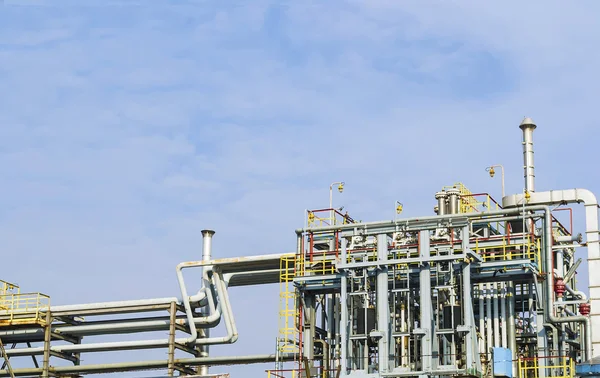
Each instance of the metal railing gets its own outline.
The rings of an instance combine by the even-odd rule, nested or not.
[[[336,225],[340,225],[352,223],[356,223],[354,219],[349,216],[348,213],[342,214],[338,209],[329,208],[325,209],[307,210],[307,228],[321,227],[325,226]],[[320,215],[324,213],[324,216]]]
[[[50,307],[50,297],[40,293],[23,293],[21,294],[10,294],[0,295],[0,326],[35,324],[45,324],[45,316]]]
[[[20,294],[20,287],[12,283],[6,281],[0,280],[0,296],[2,296],[10,294]]]
[[[324,368],[316,366],[318,367],[311,367],[310,370],[309,376],[307,376],[305,368],[276,369],[266,370],[267,378],[331,378],[335,378],[338,374],[338,369],[333,369],[325,370]]]
[[[532,357],[528,358],[522,357],[518,359],[518,366],[519,374],[518,378],[538,378],[543,377],[566,378],[573,378],[575,374],[574,360],[571,358],[563,356],[550,356],[542,358]]]
[[[334,263],[335,258],[331,255],[330,251],[325,250],[321,251],[313,251],[310,253],[308,258],[298,258],[296,265],[296,276],[306,276],[323,275],[334,274],[336,269]]]
[[[503,236],[499,239],[497,243],[486,240],[480,243],[479,239],[475,239],[475,243],[471,248],[474,252],[478,254],[486,261],[501,260],[524,259],[528,259],[534,262],[539,263],[541,260],[541,243],[539,238],[536,238],[529,234],[525,234],[523,237],[522,242],[514,243],[509,243],[510,238]]]

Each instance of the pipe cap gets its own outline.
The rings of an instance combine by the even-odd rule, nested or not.
[[[533,120],[529,117],[525,117],[519,126],[523,131],[525,128],[529,128],[534,129],[537,127]]]

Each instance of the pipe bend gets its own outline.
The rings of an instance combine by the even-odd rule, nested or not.
[[[227,335],[222,337],[218,337],[194,340],[195,345],[207,345],[230,344],[235,343],[238,338],[237,328],[234,321],[229,299],[225,284],[222,279],[222,275],[218,269],[215,269],[213,276],[213,285],[216,287],[223,315],[225,322],[225,326],[227,330]]]
[[[194,308],[200,307],[204,307],[209,304],[208,303],[208,298],[206,292],[206,287],[202,287],[196,294],[191,296],[188,298],[193,309]]]
[[[183,303],[190,330],[190,336],[185,341],[186,344],[192,344],[196,342],[198,337],[198,333],[196,325],[207,324],[213,324],[221,317],[221,305],[218,310],[215,308],[214,299],[211,291],[208,285],[209,282],[208,277],[211,270],[212,266],[208,266],[204,269],[203,274],[204,288],[209,298],[208,303],[211,314],[209,316],[196,318],[194,315],[185,284],[182,272],[183,269],[187,267],[191,267],[190,264],[184,263],[179,263],[176,268],[177,277],[180,288]]]

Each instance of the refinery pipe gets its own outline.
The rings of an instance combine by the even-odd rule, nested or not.
[[[84,304],[72,305],[65,305],[51,306],[50,310],[53,315],[60,316],[75,314],[82,316],[99,313],[108,313],[113,314],[160,310],[161,309],[168,309],[171,303],[175,302],[178,305],[183,304],[183,301],[175,297],[135,300],[105,302]],[[203,288],[196,294],[188,298],[193,307],[201,307],[206,306],[207,302],[206,294]]]
[[[51,347],[51,351],[62,352],[95,352],[124,350],[147,349],[166,347],[169,345],[169,340],[146,340],[142,341],[113,342],[89,344],[63,345]],[[234,321],[228,296],[224,283],[218,272],[213,273],[213,284],[217,290],[228,335],[221,337],[210,338],[195,340],[194,345],[212,345],[230,343],[234,343],[238,339],[237,329]],[[10,349],[6,351],[8,356],[20,356],[41,355],[44,351],[44,347],[36,347],[34,348],[28,348]],[[177,339],[175,342],[179,344],[187,343],[189,339]],[[198,320],[192,316],[192,322]]]
[[[328,226],[309,228],[302,228],[295,231],[297,235],[301,235],[305,232],[319,232],[353,230],[359,227],[365,229],[379,227],[397,226],[406,224],[409,222],[428,222],[426,221],[438,222],[442,220],[461,219],[486,219],[495,216],[500,216],[518,214],[522,214],[522,208],[511,208],[502,210],[478,213],[471,214],[467,213],[438,215],[434,216],[417,217],[386,221],[367,222],[359,223],[352,223],[341,225]]]
[[[554,273],[552,270],[553,249],[552,248],[552,220],[551,211],[548,206],[532,206],[525,209],[530,210],[542,208],[545,213],[544,228],[545,226],[545,244],[544,248],[545,254],[545,271],[548,272],[545,282],[546,290],[547,302],[544,309],[546,319],[551,323],[557,323],[578,322],[584,324],[585,332],[585,355],[587,359],[592,358],[592,343],[590,318],[587,316],[575,316],[557,317],[553,314],[554,304],[554,299],[553,295],[554,287]]]
[[[588,320],[591,324],[587,331],[596,330],[592,336],[591,334],[593,346],[600,350],[600,301],[595,299],[600,297],[600,280],[595,273],[600,269],[600,239],[598,223],[598,202],[594,194],[590,191],[586,189],[569,189],[563,190],[529,193],[529,198],[527,199],[524,194],[517,194],[508,196],[503,199],[503,207],[508,208],[516,208],[525,203],[529,205],[544,205],[548,206],[575,203],[583,203],[585,207],[586,225],[586,239],[585,244],[588,249],[589,286],[592,311]],[[594,357],[590,353],[589,358]],[[593,349],[589,351],[593,354]]]
[[[93,373],[122,372],[144,369],[148,370],[155,369],[166,369],[169,365],[169,361],[165,360],[154,360],[152,361],[146,361],[126,362],[107,364],[98,364],[67,366],[60,366],[52,367],[52,372],[59,374]],[[262,363],[273,362],[277,360],[282,361],[293,361],[298,358],[296,354],[266,354],[264,355],[236,356],[224,356],[204,358],[190,358],[176,359],[174,364],[191,366],[208,365],[212,366]],[[20,368],[12,370],[16,377],[23,377],[39,376],[43,373],[43,368]],[[10,373],[6,370],[0,370],[0,376],[9,376]]]

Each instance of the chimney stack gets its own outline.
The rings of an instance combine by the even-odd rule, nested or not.
[[[531,118],[525,117],[519,126],[523,132],[523,151],[524,169],[525,189],[529,192],[535,192],[534,154],[533,147],[533,130],[537,127]]]

